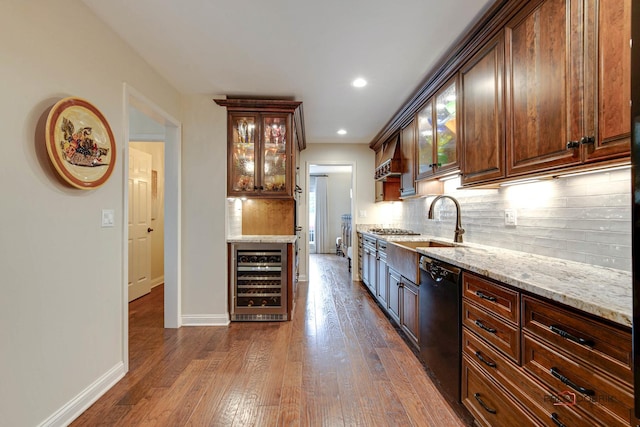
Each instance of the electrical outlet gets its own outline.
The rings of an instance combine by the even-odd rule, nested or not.
[[[517,213],[516,209],[505,209],[504,215],[505,221],[505,226],[509,226],[514,227],[517,225]]]

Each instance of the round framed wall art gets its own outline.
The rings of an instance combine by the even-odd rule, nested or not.
[[[116,150],[114,137],[108,123],[100,111],[88,101],[74,97],[69,97],[61,100],[54,105],[49,113],[46,124],[46,144],[48,154],[56,170],[65,181],[76,188],[85,189],[95,189],[107,181],[114,169],[116,157]]]

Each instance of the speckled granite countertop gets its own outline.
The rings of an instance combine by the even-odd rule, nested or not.
[[[227,243],[295,243],[297,236],[295,235],[243,235],[239,236],[229,237],[226,239]]]
[[[417,252],[457,266],[464,269],[532,293],[570,306],[628,327],[632,326],[632,277],[630,272],[515,251],[463,242],[462,246],[452,247],[417,247]],[[378,235],[377,238],[389,241],[412,241],[431,240],[447,243],[447,239],[425,236],[400,236]]]

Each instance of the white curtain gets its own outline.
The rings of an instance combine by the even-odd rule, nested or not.
[[[330,253],[336,249],[332,247],[329,235],[328,212],[328,193],[327,195],[328,180],[328,176],[316,176],[316,224],[315,228],[316,234],[315,239],[316,253]]]

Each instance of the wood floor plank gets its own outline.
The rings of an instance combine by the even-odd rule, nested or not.
[[[407,343],[380,309],[375,300],[362,284],[350,280],[346,258],[333,255],[312,255],[310,262],[309,282],[298,283],[293,319],[288,322],[234,322],[226,327],[184,327],[176,330],[163,328],[163,286],[155,287],[150,294],[130,303],[129,335],[130,369],[126,376],[73,422],[71,426],[232,426],[327,427],[354,426],[461,426],[465,424],[446,403]]]

